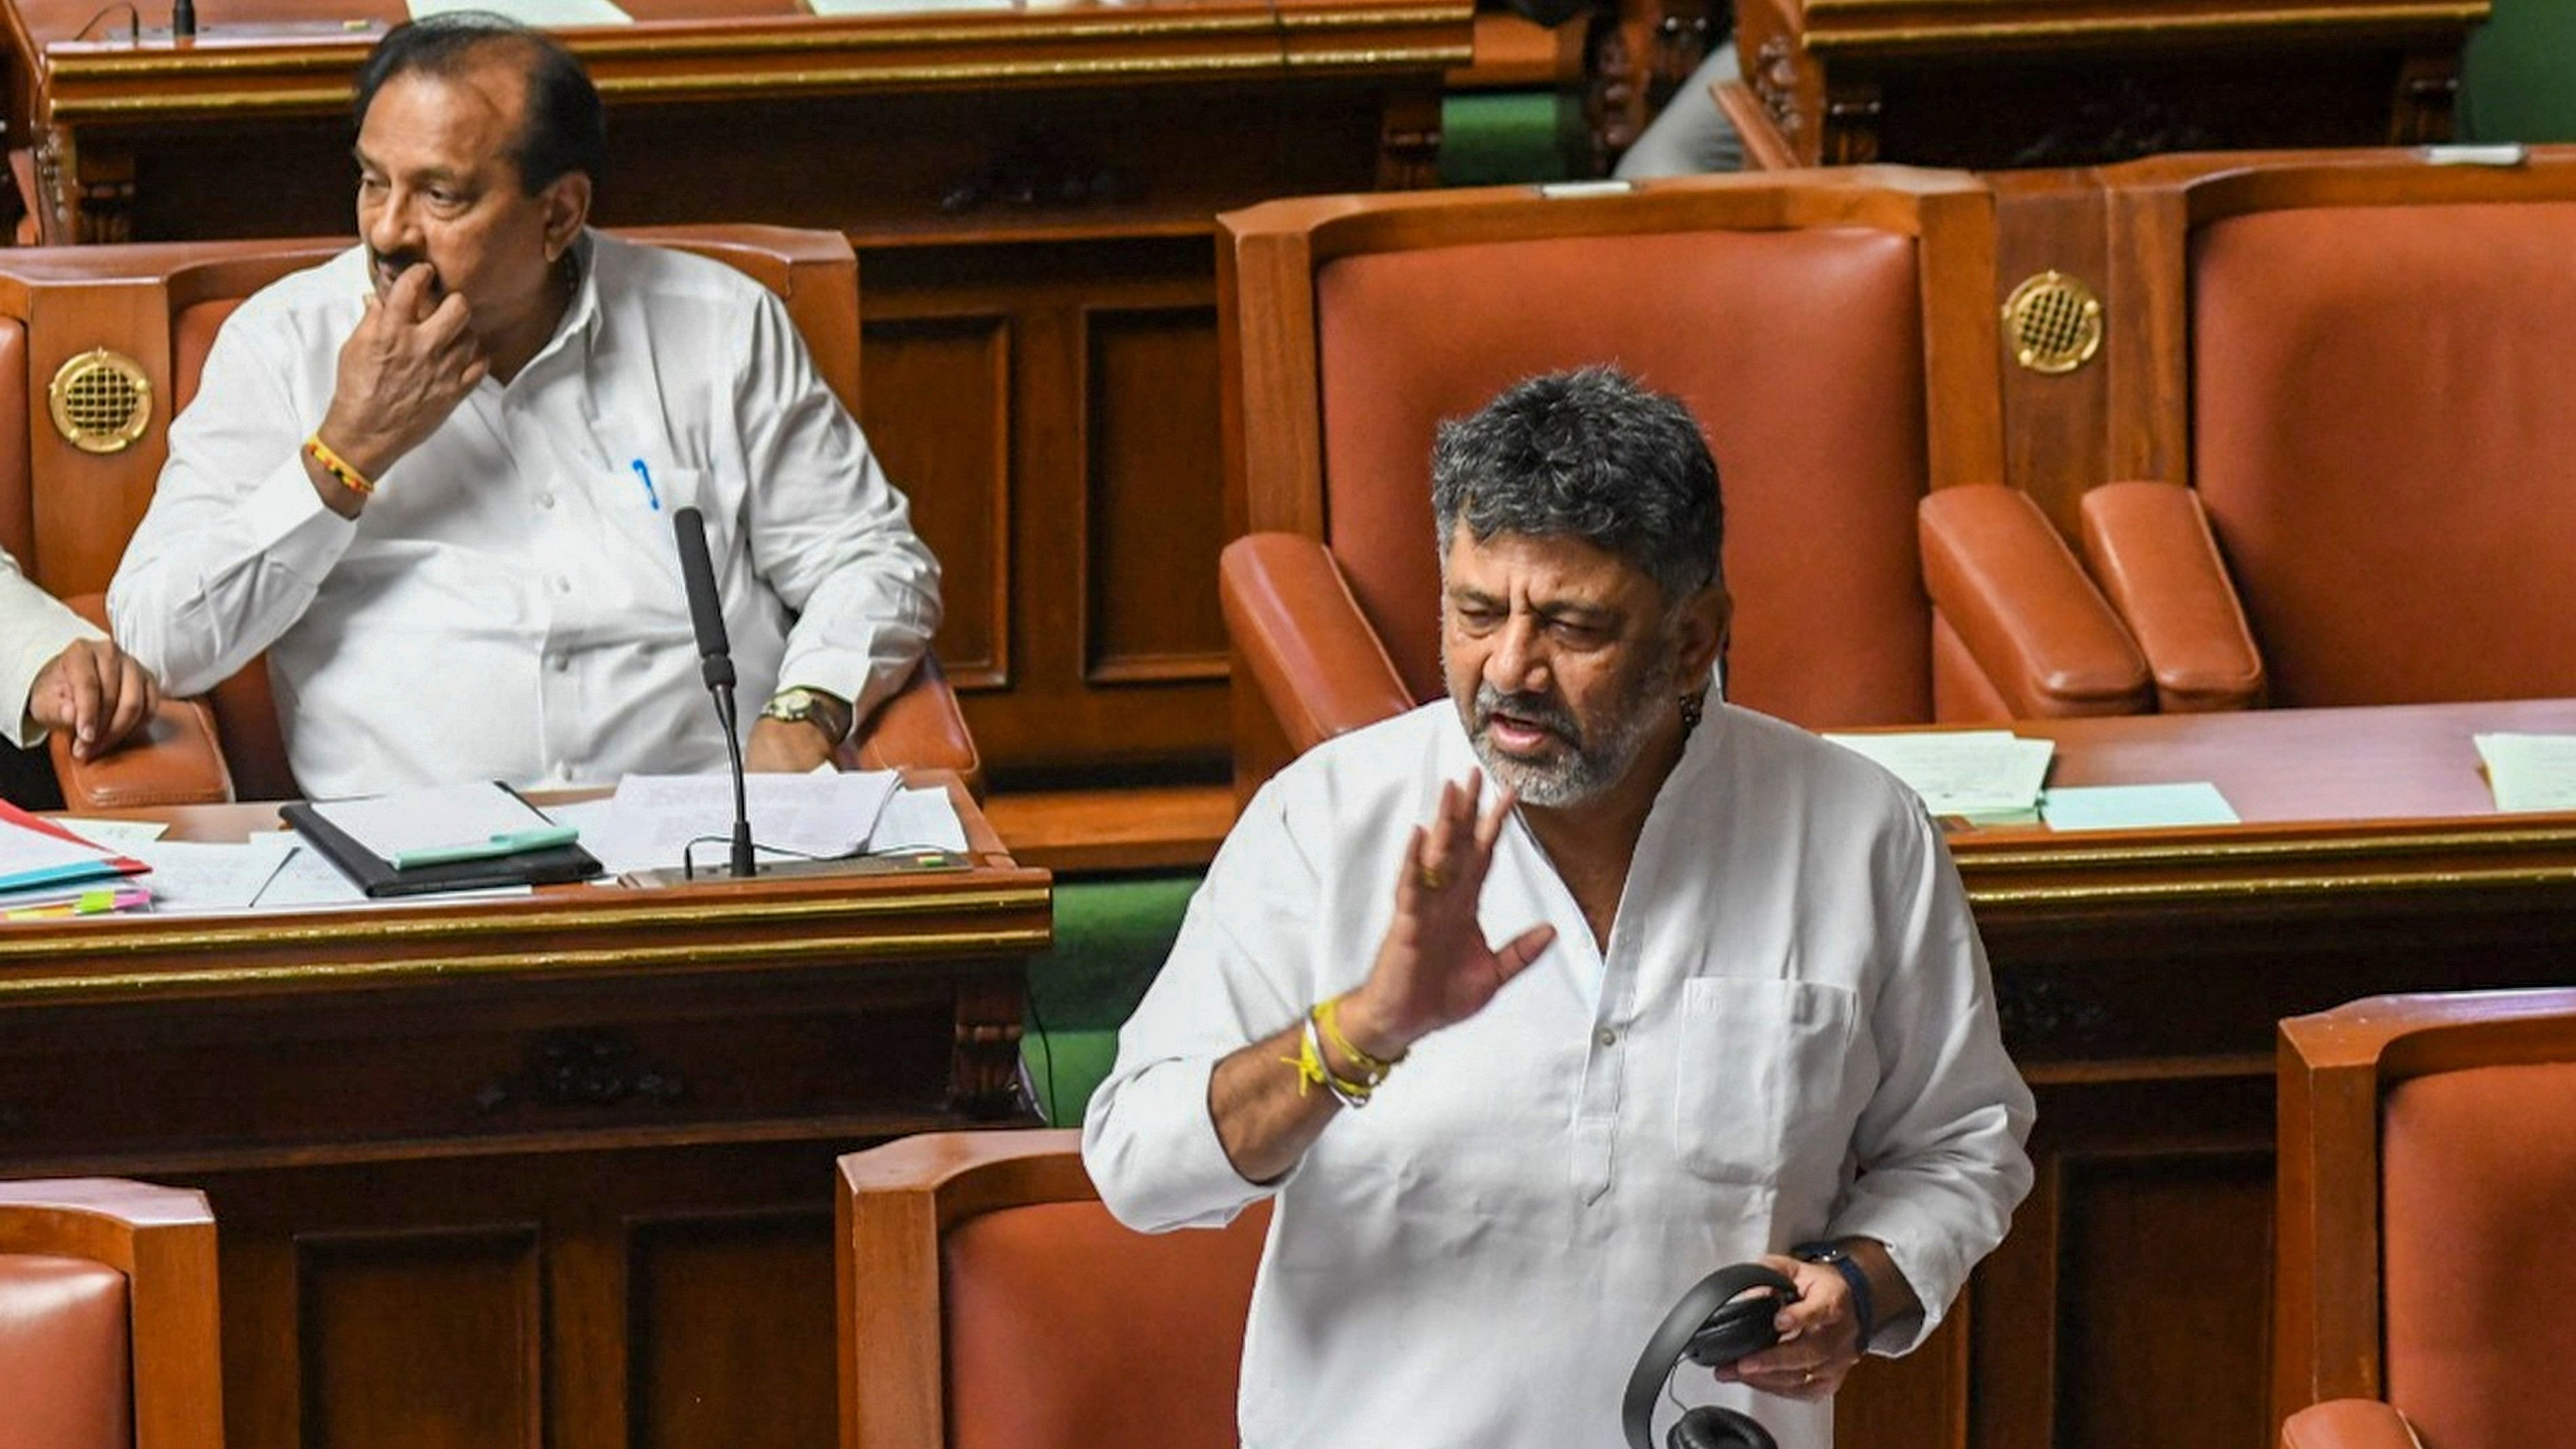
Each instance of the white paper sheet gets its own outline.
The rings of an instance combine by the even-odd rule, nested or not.
[[[53,823],[101,847],[121,850],[133,843],[158,840],[169,830],[169,824],[162,822],[65,816],[51,816]]]
[[[811,14],[823,17],[899,15],[973,10],[1008,11],[1015,9],[1015,0],[804,0]]]
[[[877,853],[905,849],[934,849],[964,853],[968,848],[964,829],[944,787],[900,788],[888,803],[866,845],[868,852]]]
[[[504,787],[490,782],[425,788],[351,800],[314,803],[316,813],[354,838],[360,845],[389,862],[403,853],[484,844],[494,837],[547,827],[555,823]]]
[[[1979,819],[2034,816],[2053,752],[2053,742],[2018,738],[2007,731],[1946,731],[1878,734],[1827,734],[1823,738],[1869,757],[1892,772],[1918,793],[1932,813]]]
[[[2474,735],[2475,746],[2486,766],[2489,783],[2500,813],[2576,811],[2576,736],[2508,733]]]
[[[52,884],[58,878],[78,878],[78,868],[93,867],[122,853],[102,845],[55,835],[6,820],[0,820],[0,889],[11,889],[23,885]]]
[[[318,851],[298,846],[259,894],[253,906],[260,911],[326,908],[387,908],[452,904],[457,901],[522,897],[532,894],[532,887],[522,886],[375,899],[366,896],[359,886]]]
[[[557,808],[556,819],[580,829],[584,846],[612,873],[681,865],[683,850],[693,838],[715,837],[696,851],[699,861],[723,862],[734,816],[730,776],[715,773],[686,776],[629,775],[602,809],[581,806]],[[751,774],[745,785],[753,838],[765,861],[853,854],[865,845],[900,781],[896,772]]]
[[[126,851],[152,868],[138,881],[152,892],[155,913],[189,913],[250,908],[297,847],[291,837],[264,833],[243,844],[153,840],[130,843]]]
[[[2042,820],[2054,831],[2183,827],[2237,824],[2240,818],[2215,785],[2206,781],[2165,784],[2052,788],[2041,794]]]

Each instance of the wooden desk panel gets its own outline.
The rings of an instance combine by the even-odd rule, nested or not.
[[[574,1444],[807,1445],[830,1441],[832,1416],[830,1183],[836,1153],[913,1130],[1032,1120],[1015,1087],[1026,956],[1051,939],[1049,877],[1014,865],[969,806],[975,869],[855,880],[721,884],[648,892],[557,886],[527,898],[287,915],[18,924],[0,929],[0,1174],[111,1173],[202,1187],[215,1205],[222,1245],[228,1441],[238,1449],[316,1445]],[[268,806],[180,811],[179,834],[231,839],[274,818]]]
[[[1269,196],[1434,183],[1442,74],[1472,55],[1469,0],[1105,0],[818,20],[791,0],[633,0],[636,25],[565,32],[609,104],[611,163],[596,209],[601,224],[762,219],[843,230],[861,253],[865,423],[950,575],[947,617],[936,642],[991,771],[1005,783],[1221,773],[1229,752],[1227,659],[1213,576],[1222,534],[1212,217]],[[7,0],[11,125],[40,238],[60,242],[347,234],[354,204],[346,93],[366,48],[404,9],[385,0],[204,0],[194,42],[75,39],[96,8],[79,0]],[[148,20],[166,21],[166,0],[145,0]]]
[[[2483,731],[2576,732],[2576,700],[2021,723],[2016,732],[2059,742],[2052,785],[2215,781],[2249,823],[2233,828],[2053,834],[2036,828],[1966,832],[1951,841],[1990,956],[2007,1042],[2038,1095],[2037,1185],[2001,1250],[1978,1271],[1959,1324],[1912,1361],[1864,1365],[1840,1415],[1844,1446],[2119,1449],[2189,1443],[2251,1449],[2267,1444],[2275,1026],[2279,1019],[2381,992],[2566,984],[2576,980],[2576,816],[2496,816],[2469,737]]]

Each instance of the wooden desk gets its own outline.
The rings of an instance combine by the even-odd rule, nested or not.
[[[1807,165],[1882,162],[1969,168],[2078,166],[2173,151],[2429,143],[2451,139],[2462,47],[2489,10],[2488,0],[1744,0],[1737,30],[1745,80],[1728,107],[1755,129],[1747,141],[1755,155]]]
[[[954,788],[977,858],[972,870],[852,880],[721,884],[651,892],[568,885],[520,899],[262,916],[145,918],[0,926],[0,1175],[116,1174],[203,1188],[215,1207],[221,1242],[227,1443],[236,1448],[554,1445],[813,1446],[834,1438],[831,1200],[834,1156],[871,1140],[929,1128],[1031,1120],[1015,1089],[1026,958],[1051,940],[1050,878],[1015,864]],[[229,839],[273,821],[269,806],[177,811],[177,834]]]
[[[1471,0],[1096,0],[822,20],[791,0],[628,0],[635,26],[567,32],[608,103],[611,169],[597,191],[601,225],[751,220],[844,230],[861,255],[864,423],[943,566],[946,618],[935,643],[995,776],[1197,767],[1214,779],[1228,760],[1227,653],[1214,580],[1223,534],[1213,216],[1271,196],[1434,184],[1442,74],[1471,58]],[[347,87],[367,47],[405,8],[394,0],[202,0],[197,40],[77,40],[94,0],[6,0],[10,136],[43,238],[61,242],[348,235],[354,222]],[[140,0],[147,23],[166,24],[168,0]]]
[[[1991,958],[2007,1042],[2038,1095],[2037,1186],[2002,1248],[1978,1271],[1960,1327],[1910,1361],[1865,1366],[1839,1415],[1844,1446],[2115,1449],[2186,1444],[2258,1449],[2267,1442],[2275,1024],[2281,1018],[2388,991],[2567,984],[2576,980],[2576,816],[2496,816],[2469,737],[2482,731],[2576,732],[2576,701],[2529,702],[2022,723],[2016,732],[2059,742],[2053,785],[2215,781],[2248,823],[2234,828],[2057,835],[2029,829],[1970,832],[1952,842]]]

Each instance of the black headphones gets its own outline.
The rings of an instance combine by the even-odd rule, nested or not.
[[[1775,1316],[1781,1307],[1797,1298],[1792,1280],[1767,1267],[1740,1263],[1714,1272],[1688,1291],[1652,1335],[1631,1376],[1622,1401],[1623,1426],[1629,1449],[1651,1449],[1651,1421],[1656,1397],[1682,1359],[1714,1369],[1776,1344]],[[1738,1411],[1714,1406],[1691,1407],[1667,1434],[1666,1449],[1778,1449],[1773,1438],[1758,1422]],[[1741,1297],[1758,1288],[1767,1292]]]

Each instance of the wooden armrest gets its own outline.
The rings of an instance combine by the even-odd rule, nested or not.
[[[2281,1449],[2424,1449],[2399,1411],[2379,1401],[2353,1399],[2332,1401],[2311,1406],[2291,1416],[2281,1427]]]
[[[1795,169],[1800,165],[1793,148],[1765,106],[1744,80],[1730,80],[1717,82],[1711,89],[1715,105],[1740,135],[1747,170],[1764,172]]]
[[[128,1280],[135,1449],[222,1449],[220,1341],[216,1230],[202,1192],[110,1179],[0,1181],[0,1253],[41,1253],[88,1259],[117,1268]]]
[[[54,730],[48,740],[52,763],[67,809],[75,811],[226,802],[234,798],[233,784],[210,709],[198,699],[164,699],[154,716],[114,750],[85,761],[73,758],[67,732]],[[107,628],[104,594],[87,594],[65,599],[66,606],[101,628]]]
[[[2094,573],[2143,650],[2154,677],[2160,709],[2167,712],[2202,712],[2260,707],[2267,683],[2261,658],[2198,497],[2189,488],[2162,482],[2121,482],[2094,488],[2081,503],[2084,546]]]
[[[980,802],[985,794],[979,753],[956,699],[934,657],[925,652],[903,687],[872,714],[840,750],[843,767],[869,769],[915,768],[948,770],[958,775],[972,797]]]
[[[1226,628],[1294,751],[1301,752],[1331,738],[1405,712],[1416,705],[1324,545],[1303,535],[1259,532],[1234,541],[1220,556],[1220,592]]]
[[[2020,491],[1993,484],[1936,489],[1918,507],[1918,524],[1925,586],[1936,608],[1952,627],[2017,719],[2145,713],[2154,701],[2146,664],[2117,618],[2036,504]]]

